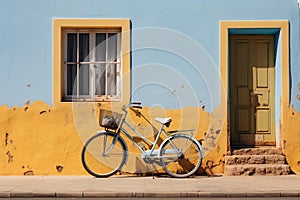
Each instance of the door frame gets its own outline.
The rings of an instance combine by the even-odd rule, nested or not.
[[[289,107],[290,95],[289,59],[289,22],[286,20],[256,20],[250,21],[220,21],[220,74],[221,78],[220,83],[220,101],[222,109],[225,111],[225,119],[227,131],[227,150],[231,150],[230,137],[230,126],[229,117],[230,113],[229,84],[229,58],[230,60],[229,51],[229,34],[273,34],[277,35],[277,39],[275,55],[276,62],[275,63],[275,105],[276,147],[282,147],[281,134],[282,136],[282,128],[284,125],[284,117],[282,109]]]

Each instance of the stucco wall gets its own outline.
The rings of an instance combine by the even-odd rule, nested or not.
[[[65,104],[56,107],[52,107],[41,101],[37,101],[32,104],[28,103],[21,107],[15,107],[9,108],[5,106],[0,107],[1,116],[0,121],[0,129],[1,133],[0,142],[1,152],[0,156],[1,162],[1,175],[79,175],[86,174],[82,166],[80,158],[82,148],[84,143],[99,130],[98,117],[100,109],[110,109],[121,112],[117,105],[112,107],[110,104],[102,104],[102,105],[90,103],[77,105]],[[139,131],[150,140],[154,140],[154,135],[161,126],[153,119],[157,116],[165,117],[170,116],[173,118],[173,122],[169,130],[197,128],[193,133],[187,131],[187,134],[193,134],[196,139],[201,142],[205,151],[206,158],[203,162],[202,170],[207,170],[208,173],[222,173],[223,156],[226,152],[226,137],[220,137],[219,141],[216,140],[221,132],[212,128],[207,132],[212,117],[201,108],[190,107],[174,110],[166,110],[160,107],[146,108],[140,109],[141,115],[137,115],[131,111],[128,120],[137,131]],[[155,168],[151,165],[146,165],[142,160],[141,155],[130,141],[125,138],[129,147],[129,162],[123,167],[124,172],[137,173],[147,173],[150,169],[162,169],[158,167]],[[217,152],[210,153],[215,148]]]
[[[127,92],[132,94],[132,99],[140,101],[149,109],[158,106],[178,121],[187,119],[178,114],[183,110],[193,116],[197,123],[182,123],[197,129],[197,137],[204,140],[203,144],[206,151],[206,159],[203,163],[203,167],[214,166],[213,173],[222,173],[222,159],[227,150],[227,123],[223,119],[226,114],[220,106],[220,95],[222,88],[220,76],[220,20],[289,20],[290,58],[290,88],[281,88],[289,91],[290,97],[289,107],[281,107],[279,102],[277,106],[280,112],[276,117],[276,127],[281,133],[280,138],[292,170],[300,173],[299,160],[300,153],[299,142],[300,132],[296,129],[300,114],[299,87],[300,67],[299,46],[300,41],[299,8],[296,0],[254,0],[241,2],[237,0],[226,1],[218,0],[209,1],[205,0],[184,2],[180,1],[127,1],[117,0],[100,2],[95,0],[82,1],[64,0],[43,1],[35,0],[9,1],[1,1],[0,12],[0,66],[1,71],[0,76],[0,142],[1,174],[15,174],[20,175],[31,171],[35,174],[85,174],[80,162],[80,152],[82,147],[81,128],[87,124],[81,121],[79,127],[73,105],[69,104],[53,105],[52,70],[53,48],[53,18],[127,18],[131,20],[132,31],[131,74],[131,87]],[[86,127],[88,134],[93,134],[99,128],[96,122]],[[281,99],[281,94],[277,93],[277,99]],[[94,112],[98,112],[100,107],[96,107]]]

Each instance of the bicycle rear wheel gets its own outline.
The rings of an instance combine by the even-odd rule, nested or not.
[[[121,137],[117,137],[116,133],[106,132],[102,132],[95,135],[88,140],[84,146],[81,155],[82,163],[86,171],[90,174],[96,177],[101,178],[107,177],[111,176],[120,171],[123,165],[125,164],[127,156],[127,147],[124,141]]]
[[[160,159],[162,166],[166,173],[173,177],[182,178],[190,176],[194,174],[199,168],[201,164],[202,160],[203,154],[201,146],[198,141],[187,135],[179,134],[170,137],[163,143],[160,149]]]

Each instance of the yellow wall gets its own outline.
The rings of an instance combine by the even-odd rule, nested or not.
[[[290,165],[291,169],[294,173],[300,174],[300,132],[299,127],[300,117],[300,113],[296,111],[291,107],[284,107],[283,110],[284,115],[284,119],[282,125],[283,134],[282,135],[282,146],[284,150],[288,164]]]
[[[22,107],[14,107],[0,106],[0,150],[1,162],[0,171],[0,175],[83,175],[87,174],[82,166],[80,156],[83,143],[100,129],[98,125],[98,116],[100,108],[107,108],[112,106],[108,104],[102,103],[102,105],[90,103],[59,104],[53,108],[40,100],[31,104],[29,102]],[[179,110],[167,110],[157,107],[155,108],[143,108],[141,111],[144,117],[152,123],[155,127],[159,127],[159,124],[155,123],[153,118],[159,116],[171,116],[173,119],[170,129],[198,127],[195,137],[199,140],[204,140],[208,138],[209,143],[203,142],[203,146],[207,152],[213,148],[214,152],[209,153],[203,163],[203,169],[207,168],[205,164],[216,166],[214,171],[218,173],[222,173],[222,167],[220,168],[219,162],[226,151],[226,147],[224,147],[225,134],[212,129],[208,132],[212,116],[200,108],[196,108],[197,112],[200,116],[189,116],[195,112],[195,108],[189,107]],[[152,139],[154,130],[144,118],[137,117],[134,113],[131,113],[130,118],[135,128],[140,131],[145,130],[151,140]],[[129,172],[136,172],[140,170],[136,160],[130,160],[131,162],[127,168],[135,168]],[[128,143],[130,151],[134,152],[133,145]],[[193,122],[192,118],[196,118]],[[214,143],[218,140],[217,144]]]
[[[73,121],[73,117],[70,104],[59,107],[53,108],[42,102],[35,102],[31,105],[27,104],[22,107],[15,107],[9,108],[5,106],[0,106],[0,114],[1,150],[1,175],[22,175],[27,173],[37,175],[49,175],[66,174],[71,175],[84,173],[83,169],[79,166],[80,160],[80,150],[81,142],[76,132]]]
[[[100,129],[98,125],[98,116],[100,108],[107,108],[112,106],[107,104],[60,104],[55,107],[51,107],[40,100],[31,104],[28,103],[22,107],[14,107],[0,106],[0,157],[1,161],[0,170],[0,175],[88,175],[82,167],[80,155],[83,143]],[[222,122],[222,118],[218,110],[210,114],[199,108],[188,107],[178,110],[165,110],[156,106],[155,108],[144,108],[140,111],[145,118],[137,117],[132,111],[129,119],[137,130],[142,131],[146,131],[146,136],[153,140],[153,134],[155,130],[145,119],[151,122],[155,127],[159,127],[159,124],[155,123],[153,118],[159,116],[171,116],[173,119],[170,129],[197,127],[195,138],[201,141],[206,154],[202,164],[202,168],[208,174],[219,174],[223,173],[224,167],[224,156],[227,152],[227,126],[225,122],[222,127],[218,126],[217,121]],[[296,112],[293,108],[284,108],[284,121],[282,138],[284,150],[292,170],[297,173],[300,173],[300,135],[297,127],[300,120],[300,113]],[[143,172],[142,168],[146,166],[141,162],[140,155],[135,158],[129,160],[129,164],[123,168],[131,173],[138,172]],[[136,152],[132,144],[128,143],[131,152]],[[196,111],[200,115],[196,116],[190,116]],[[198,121],[190,120],[194,118]]]

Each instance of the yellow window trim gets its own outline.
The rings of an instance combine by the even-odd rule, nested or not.
[[[121,54],[122,64],[122,89],[121,87],[122,95],[121,100],[127,102],[129,101],[130,95],[130,19],[54,19],[53,22],[53,104],[56,105],[60,103],[67,103],[62,101],[63,94],[62,83],[63,85],[62,66],[63,66],[62,55],[63,44],[62,37],[62,29],[67,28],[89,28],[93,29],[102,28],[121,28],[121,48],[122,56]]]
[[[227,107],[228,83],[228,73],[229,65],[228,60],[229,52],[229,29],[245,28],[254,28],[258,29],[260,28],[264,29],[269,28],[276,28],[280,29],[281,45],[281,52],[280,52],[282,59],[282,92],[282,106],[287,107],[289,104],[289,89],[288,91],[289,85],[289,22],[286,20],[268,20],[264,21],[258,20],[260,21],[221,21],[220,24],[220,64],[221,84],[221,88],[220,92],[221,98],[221,105]]]

